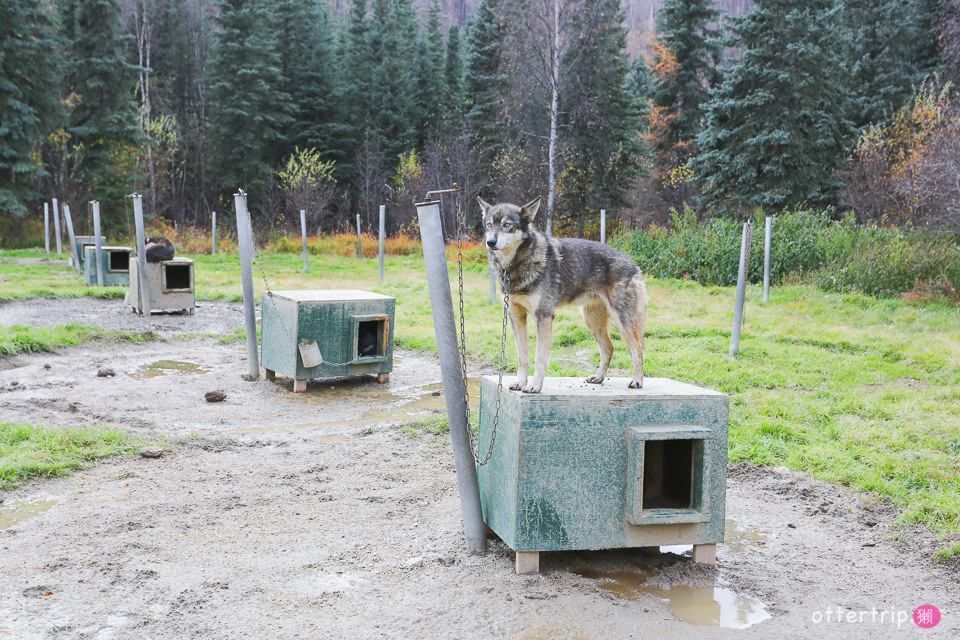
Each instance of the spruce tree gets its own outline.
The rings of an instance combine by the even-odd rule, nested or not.
[[[210,100],[210,134],[215,146],[214,158],[215,186],[224,201],[230,203],[229,196],[239,188],[247,191],[252,214],[265,202],[265,192],[273,170],[282,156],[283,132],[290,120],[290,96],[283,91],[284,79],[282,74],[276,13],[272,4],[266,0],[221,0],[219,6],[221,31],[217,34],[209,84]]]
[[[414,93],[416,89],[416,56],[417,28],[416,15],[409,0],[374,0],[369,40],[370,57],[373,62],[371,70],[371,85],[368,100],[370,115],[369,127],[380,145],[389,170],[396,166],[401,154],[414,147],[416,131],[416,103]]]
[[[695,176],[704,190],[703,203],[712,208],[736,211],[761,206],[774,210],[803,203],[819,205],[829,202],[839,183],[836,172],[854,135],[850,118],[851,98],[844,61],[843,30],[838,28],[838,9],[834,0],[809,0],[801,5],[791,0],[758,0],[752,11],[736,19],[733,29],[743,52],[707,105],[708,125],[697,141],[701,150],[694,162]]]
[[[640,173],[640,160],[647,151],[640,139],[640,103],[635,97],[630,84],[630,64],[626,54],[627,32],[619,0],[589,0],[598,4],[592,16],[593,24],[579,27],[588,41],[588,47],[576,46],[570,54],[577,56],[571,63],[571,81],[561,95],[561,112],[565,114],[563,144],[566,163],[561,175],[563,198],[562,208],[575,218],[584,213],[598,213],[600,209],[627,205],[625,193]]]
[[[11,212],[20,216],[27,212],[23,202],[35,196],[28,182],[46,173],[42,165],[32,158],[32,153],[43,135],[47,134],[59,105],[56,96],[56,83],[59,47],[54,31],[52,19],[39,0],[5,0],[0,7],[0,110],[3,114],[0,129],[0,212]]]
[[[137,80],[137,67],[128,61],[127,48],[130,38],[125,35],[120,16],[121,9],[117,0],[65,0],[62,9],[62,26],[66,48],[65,83],[71,106],[68,128],[75,164],[74,177],[80,180],[98,200],[109,202],[103,208],[106,226],[112,226],[116,212],[122,211],[123,196],[134,188],[137,177],[137,165],[131,158],[141,139],[135,95]]]
[[[508,89],[504,52],[505,30],[499,15],[499,0],[481,0],[475,11],[468,33],[465,79],[464,84],[466,118],[481,174],[476,183],[479,191],[489,186],[490,168],[494,159],[505,149],[508,136],[506,123],[502,121],[503,101]]]
[[[426,28],[418,46],[417,56],[418,61],[416,101],[417,108],[416,113],[417,139],[421,147],[428,137],[437,138],[439,123],[443,113],[445,90],[443,38],[442,39],[440,6],[438,1],[434,0],[428,11]]]
[[[449,30],[446,48],[445,69],[444,75],[445,79],[443,111],[451,127],[459,127],[463,112],[463,101],[464,65],[461,47],[460,31],[458,25],[452,25]]]
[[[352,0],[346,24],[341,33],[342,41],[338,67],[342,70],[343,78],[342,86],[343,98],[342,102],[346,112],[347,137],[355,147],[359,146],[365,131],[370,125],[371,110],[369,100],[372,88],[372,63],[369,37],[370,25],[367,16],[367,0]]]
[[[287,81],[286,90],[291,97],[293,118],[287,131],[285,155],[289,155],[295,148],[316,149],[324,160],[332,160],[339,164],[346,161],[350,144],[347,140],[347,127],[340,99],[342,95],[335,57],[333,26],[330,19],[330,7],[325,0],[304,3],[300,0],[285,0],[280,6],[286,43],[282,51],[284,75]]]
[[[933,72],[937,61],[936,40],[934,29],[934,12],[928,0],[843,0],[843,21],[849,32],[848,56],[854,93],[854,122],[859,127],[887,119],[910,97],[926,75]]]
[[[648,101],[652,100],[653,95],[656,85],[655,80],[646,59],[642,56],[638,56],[631,64],[630,69],[630,87],[635,98]]]
[[[657,58],[654,66],[662,71],[652,100],[666,123],[666,131],[656,144],[660,165],[668,170],[683,165],[694,150],[692,144],[703,127],[705,119],[704,105],[707,101],[710,89],[719,85],[722,79],[719,69],[722,53],[718,30],[710,25],[720,20],[720,12],[713,8],[714,0],[666,0],[657,15]]]

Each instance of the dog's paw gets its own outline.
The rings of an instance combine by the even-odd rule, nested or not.
[[[540,393],[542,386],[542,384],[530,384],[523,386],[522,391],[525,393]]]
[[[642,380],[636,381],[638,380],[630,380],[632,381],[628,384],[628,388],[640,389],[643,385],[643,381]]]
[[[509,388],[511,390],[519,390],[523,389],[524,384],[519,381],[515,383],[510,385]]]
[[[585,382],[592,384],[601,384],[605,378],[597,375],[593,375],[585,379]]]

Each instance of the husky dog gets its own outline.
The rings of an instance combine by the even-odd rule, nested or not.
[[[145,249],[145,257],[148,262],[159,262],[172,259],[175,255],[175,248],[171,241],[165,237],[151,237],[146,240]]]
[[[647,297],[645,285],[640,271],[629,256],[598,242],[580,239],[559,239],[541,234],[532,224],[542,200],[538,198],[521,207],[511,204],[492,205],[479,198],[488,250],[494,261],[504,271],[500,275],[502,289],[509,294],[509,313],[518,355],[518,381],[509,388],[533,394],[541,391],[549,360],[555,306],[566,304],[579,305],[588,328],[599,345],[600,365],[596,374],[586,379],[588,383],[600,384],[604,379],[613,353],[613,345],[609,335],[609,319],[614,319],[632,356],[633,370],[629,388],[641,388],[643,384],[643,342]],[[535,317],[537,341],[533,379],[528,381],[529,357],[527,326],[527,313]]]

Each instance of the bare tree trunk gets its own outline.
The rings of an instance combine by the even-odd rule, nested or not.
[[[550,128],[548,155],[549,182],[548,187],[546,233],[552,235],[552,224],[556,198],[556,155],[558,115],[558,101],[560,78],[560,43],[559,20],[559,0],[553,0],[553,28],[551,36],[551,79]]]
[[[151,57],[152,25],[146,0],[139,0],[134,7],[134,17],[137,41],[139,72],[139,90],[141,98],[140,115],[140,129],[147,138],[147,164],[149,184],[151,196],[151,211],[155,217],[157,210],[156,178],[152,151],[153,145],[150,139],[151,109],[149,73]]]

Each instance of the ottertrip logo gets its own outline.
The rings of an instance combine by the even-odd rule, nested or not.
[[[846,610],[838,606],[821,611],[814,611],[811,619],[814,624],[829,623],[854,624],[893,624],[899,629],[912,618],[908,611],[891,609],[885,610],[878,610],[875,606],[869,610]],[[941,617],[940,611],[933,605],[926,604],[918,607],[914,610],[912,617],[913,621],[917,626],[927,629],[935,627],[939,624]]]

